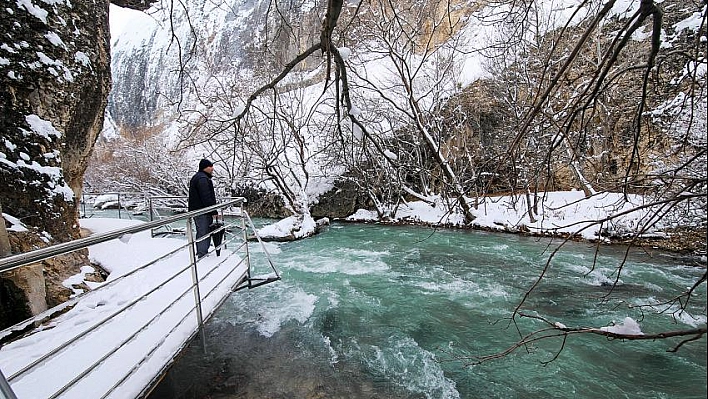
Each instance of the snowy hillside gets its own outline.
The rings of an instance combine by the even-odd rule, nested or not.
[[[550,184],[583,190],[586,195],[628,188],[624,170],[632,168],[633,150],[625,141],[636,105],[625,85],[642,81],[630,76],[625,83],[615,78],[602,90],[608,104],[626,109],[610,109],[603,103],[593,112],[604,115],[598,120],[578,117],[584,101],[595,104],[592,78],[552,83],[550,67],[558,68],[566,53],[572,51],[573,42],[544,43],[567,30],[580,29],[567,36],[574,41],[587,25],[595,44],[588,45],[589,54],[615,51],[634,52],[643,63],[642,52],[649,52],[652,21],[637,1],[590,2],[560,1],[535,6],[526,11],[505,3],[484,7],[462,0],[441,8],[434,2],[415,1],[406,6],[346,3],[332,37],[337,52],[316,51],[296,59],[319,41],[326,3],[296,2],[275,10],[270,2],[238,1],[216,3],[193,0],[173,10],[160,2],[144,14],[111,6],[114,88],[108,109],[117,127],[133,135],[153,134],[186,165],[203,156],[217,159],[217,175],[225,192],[237,192],[246,185],[278,192],[291,212],[303,215],[344,176],[356,186],[380,218],[391,217],[402,197],[433,201],[441,194],[447,206],[459,207],[467,222],[482,216],[464,203],[496,183],[496,191],[534,189]],[[635,133],[637,155],[645,166],[637,173],[635,187],[653,186],[642,174],[667,173],[694,153],[676,153],[671,140],[681,142],[686,131],[692,136],[706,124],[704,111],[706,58],[680,61],[686,71],[669,70],[675,84],[657,99],[649,99],[643,110],[668,137],[658,144]],[[677,0],[665,6],[659,51],[668,51],[705,29],[706,8]],[[474,112],[484,107],[477,96],[466,108],[443,109],[481,79],[498,79],[509,98],[489,98],[494,94],[482,92],[481,100],[498,101],[495,117],[504,125],[485,125]],[[520,64],[537,62],[526,53],[553,45],[543,70],[517,71]],[[523,102],[523,90],[540,90],[549,83],[546,108]],[[525,150],[510,168],[496,158],[517,150],[514,145]],[[556,175],[549,178],[562,183],[542,182],[546,159]],[[627,49],[611,49],[623,33],[628,35]],[[634,69],[611,65],[618,75]],[[691,142],[700,151],[706,144],[700,138]],[[502,172],[515,174],[507,184],[502,178]],[[674,196],[683,187],[666,187]],[[525,76],[530,87],[517,84]],[[622,21],[640,21],[630,28]],[[570,68],[565,74],[584,74]],[[493,137],[482,139],[484,129]]]

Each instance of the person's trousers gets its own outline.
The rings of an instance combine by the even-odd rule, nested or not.
[[[200,241],[196,241],[196,253],[198,258],[205,256],[208,252],[210,244],[210,229],[209,227],[212,222],[212,215],[201,215],[195,217],[194,220],[196,227],[196,235],[195,240],[199,240],[201,237],[205,237]]]

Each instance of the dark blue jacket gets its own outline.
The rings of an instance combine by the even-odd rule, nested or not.
[[[190,211],[196,210],[216,204],[216,199],[213,184],[211,180],[211,176],[203,171],[199,171],[191,178],[189,186],[188,209]],[[211,215],[217,215],[217,210],[209,213]]]

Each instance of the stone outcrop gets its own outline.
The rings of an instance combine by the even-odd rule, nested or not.
[[[335,187],[331,190],[323,194],[318,198],[318,202],[312,206],[310,211],[314,219],[326,218],[324,217],[335,219],[342,219],[354,213],[359,209],[371,209],[373,205],[370,200],[354,183],[349,180],[340,180],[335,183]]]
[[[0,188],[3,212],[19,219],[32,229],[21,237],[15,232],[10,233],[13,254],[53,243],[79,238],[77,204],[81,194],[83,176],[95,141],[102,128],[107,97],[111,86],[108,11],[108,1],[25,0],[5,2],[0,9]],[[1,290],[15,305],[8,307],[3,296],[3,309],[14,313],[3,317],[3,323],[38,312],[67,298],[71,291],[62,287],[61,282],[89,261],[78,253],[72,261],[58,261],[7,272],[0,281]]]
[[[3,305],[0,314],[0,329],[11,325],[37,314],[68,300],[74,291],[62,284],[70,277],[81,272],[81,266],[89,265],[86,250],[58,257],[54,257],[38,263],[8,271],[0,275],[0,296]],[[9,242],[13,253],[22,253],[48,246],[43,238],[33,230],[26,231],[16,231],[9,234]],[[74,287],[82,290],[88,287]]]
[[[76,199],[80,195],[84,171],[97,136],[102,128],[107,96],[111,86],[108,17],[108,3],[104,1],[28,1],[6,3],[0,10],[0,80],[2,88],[0,92],[0,188],[5,212],[19,218],[25,223],[48,233],[56,240],[63,241],[78,237],[79,232],[76,220]]]
[[[0,312],[0,326],[6,326],[14,324],[32,316],[41,313],[47,309],[45,280],[43,277],[43,269],[42,265],[37,264],[35,265],[27,266],[4,273],[0,282],[0,298],[2,298],[3,306]]]
[[[80,272],[83,276],[83,281],[103,282],[108,273],[97,265],[89,264],[87,258],[87,250],[83,250],[51,258],[44,261],[3,273],[0,278],[0,329],[17,323],[67,301],[77,291],[87,291],[91,289],[83,282],[77,284],[65,285],[69,278]],[[9,235],[10,245],[14,253],[21,253],[48,246],[37,233],[32,231],[19,231]],[[94,269],[90,274],[81,270],[81,266],[90,266]]]

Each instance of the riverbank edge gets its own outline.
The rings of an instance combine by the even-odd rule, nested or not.
[[[435,229],[482,231],[540,238],[554,238],[576,242],[584,242],[602,246],[629,246],[643,249],[648,252],[653,251],[660,251],[668,253],[678,259],[684,259],[692,263],[696,266],[708,267],[708,259],[706,255],[706,249],[708,233],[706,229],[686,227],[681,227],[664,231],[665,237],[654,235],[650,237],[620,237],[614,236],[597,239],[587,239],[578,234],[551,231],[537,232],[530,230],[526,226],[516,227],[504,226],[494,227],[475,224],[464,225],[426,222],[418,220],[377,220],[349,218],[334,218],[333,221],[350,224],[370,224],[388,226],[412,226],[427,227]]]

